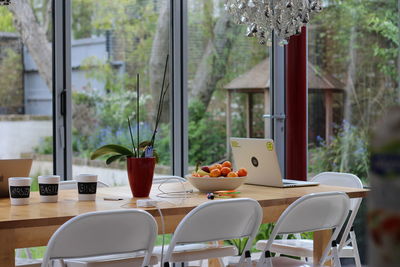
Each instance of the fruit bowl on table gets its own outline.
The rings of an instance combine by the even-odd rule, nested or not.
[[[191,184],[192,186],[196,188],[201,192],[211,192],[225,190],[233,190],[237,188],[243,184],[246,180],[248,176],[236,177],[195,177],[191,175],[187,175],[186,178]]]

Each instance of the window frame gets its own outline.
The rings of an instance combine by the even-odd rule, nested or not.
[[[53,34],[52,52],[53,66],[53,120],[53,173],[61,176],[61,179],[67,180],[72,178],[72,127],[71,70],[72,72],[71,63],[71,1],[67,0],[59,1],[53,0],[52,4]]]
[[[61,176],[63,180],[72,179],[72,126],[71,61],[71,0],[65,0],[59,1],[53,0],[53,130],[53,165],[54,173]],[[170,8],[170,79],[172,86],[170,91],[171,145],[171,158],[172,174],[183,177],[188,171],[188,121],[189,116],[188,111],[187,76],[188,46],[188,5],[187,1],[169,0]],[[275,34],[270,48],[271,68],[270,76],[271,108],[271,115],[285,115],[285,48],[279,45]],[[279,162],[284,176],[285,164],[285,120],[271,119],[271,136],[274,140]]]
[[[271,97],[270,98],[271,114],[280,116],[271,119],[271,137],[274,141],[282,176],[285,177],[286,171],[286,84],[285,80],[286,74],[286,50],[284,46],[279,45],[278,37],[273,33],[271,49],[270,50],[271,58],[270,67],[270,85]]]

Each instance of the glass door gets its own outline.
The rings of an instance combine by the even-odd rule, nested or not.
[[[72,68],[71,72],[72,90],[72,134],[73,176],[82,173],[99,173],[99,179],[112,185],[120,185],[128,183],[125,162],[115,162],[106,166],[104,159],[90,160],[91,153],[96,149],[106,144],[117,144],[131,147],[131,139],[127,119],[130,118],[135,141],[138,126],[141,141],[150,140],[154,129],[158,103],[160,97],[165,61],[170,49],[170,1],[164,0],[149,1],[137,0],[100,1],[96,0],[72,0],[71,22],[72,28],[71,52]],[[160,157],[155,169],[156,174],[171,174],[171,138],[170,93],[172,89],[168,72],[164,86],[170,85],[163,103],[163,110],[156,138],[155,147]],[[136,93],[138,73],[140,76],[139,97]],[[139,117],[136,111],[137,100],[139,100]]]
[[[270,80],[270,57],[269,48],[258,43],[257,39],[245,37],[246,27],[234,23],[224,9],[225,1],[205,0],[189,0],[187,4],[188,14],[187,65],[188,106],[189,110],[188,136],[189,142],[189,170],[193,170],[196,164],[209,165],[226,160],[231,160],[229,137],[263,138],[270,135],[271,129],[269,121],[264,119],[263,115],[270,112],[271,103]]]
[[[53,174],[53,80],[52,45],[53,41],[52,28],[52,0],[43,0],[41,1],[19,1],[19,4],[0,5],[0,141],[0,158],[4,159],[25,158],[34,158],[30,176],[34,178],[33,190],[37,190],[37,184],[36,179],[38,175]]]

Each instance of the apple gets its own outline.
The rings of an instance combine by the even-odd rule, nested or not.
[[[210,170],[208,166],[205,166],[201,167],[201,170],[207,173],[208,175],[210,172]]]

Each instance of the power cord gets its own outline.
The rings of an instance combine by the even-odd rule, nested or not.
[[[182,177],[176,176],[168,176],[164,177],[158,177],[160,180],[163,179],[165,180],[159,184],[158,189],[161,193],[155,195],[160,198],[182,198],[182,194],[185,201],[188,196],[187,195],[194,192],[191,190],[186,190],[184,182],[187,180]],[[161,223],[162,239],[161,256],[160,260],[162,266],[163,263],[165,246],[165,223],[163,215],[161,210],[158,204],[159,201],[151,199],[139,199],[136,203],[136,207],[156,207],[160,215]],[[178,180],[183,187],[183,191],[177,191],[167,192],[162,190],[160,187],[170,180]],[[122,207],[130,203],[127,203],[121,206]]]
[[[156,207],[160,215],[162,228],[162,242],[161,253],[160,266],[164,266],[162,265],[163,263],[164,250],[165,244],[165,227],[164,218],[160,208],[158,207],[157,202],[155,207]]]
[[[188,198],[188,194],[194,193],[193,192],[193,190],[186,190],[184,182],[187,180],[182,177],[176,176],[166,176],[164,177],[159,177],[160,180],[163,179],[165,180],[159,184],[158,189],[161,193],[157,194],[156,196],[160,198],[182,198],[182,195],[184,199]],[[169,180],[177,180],[182,186],[183,190],[181,191],[173,191],[167,192],[160,188],[166,183],[171,181]]]

